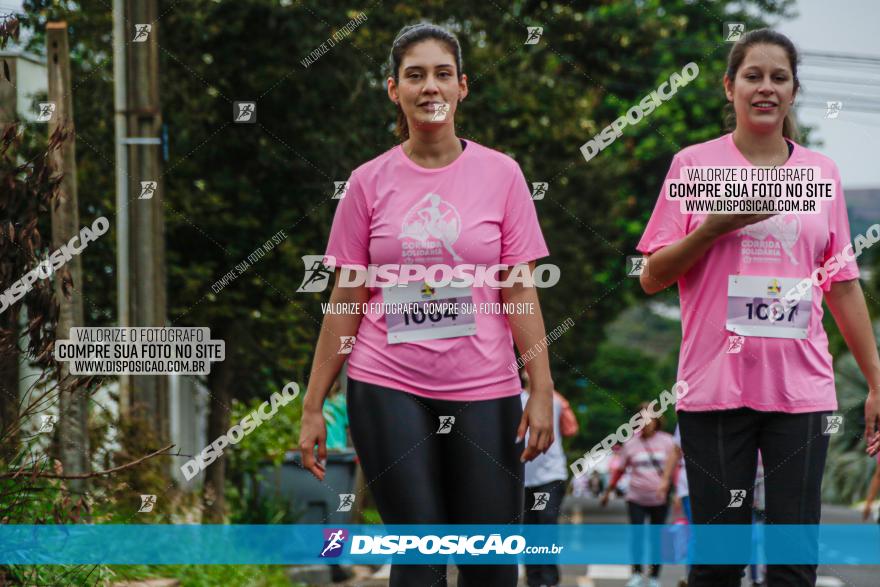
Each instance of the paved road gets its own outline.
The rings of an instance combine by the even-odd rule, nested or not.
[[[622,565],[566,565],[561,567],[562,575],[561,587],[623,587],[630,576],[629,567]],[[621,500],[612,501],[607,508],[601,508],[595,499],[569,500],[564,507],[561,523],[608,524],[626,523],[625,503]],[[880,566],[821,566],[817,587],[880,587]],[[858,511],[836,506],[825,505],[821,516],[824,523],[833,524],[862,523]],[[291,577],[298,577],[308,585],[331,585],[325,568],[315,567],[307,574],[303,568],[291,567]],[[334,584],[349,587],[383,587],[389,584],[387,579],[369,578],[370,568],[356,567],[359,576],[344,583]],[[677,587],[680,580],[685,578],[685,567],[678,565],[663,566],[661,577],[662,587]],[[456,585],[457,569],[451,565],[448,569],[448,586]],[[750,582],[745,578],[741,585],[750,586]],[[519,585],[525,587],[525,580],[521,579]]]

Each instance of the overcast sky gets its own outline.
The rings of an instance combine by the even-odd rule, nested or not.
[[[806,90],[802,97],[806,101],[812,102],[842,101],[843,107],[837,119],[825,119],[825,107],[801,107],[798,111],[799,122],[816,128],[814,138],[820,139],[825,143],[814,148],[831,157],[840,169],[844,188],[861,187],[880,188],[880,89],[880,63],[870,67],[839,63],[830,67],[826,61],[819,67],[820,62],[805,55],[799,73]],[[791,38],[801,52],[816,52],[853,54],[880,59],[880,36],[877,26],[880,21],[880,3],[875,0],[841,0],[832,3],[825,0],[798,0],[796,8],[800,14],[798,18],[776,24],[776,28]],[[858,112],[847,108],[848,97],[851,104],[854,96],[862,97],[859,102],[869,102],[868,106],[878,112]],[[850,80],[858,83],[841,83],[814,81],[819,78],[837,78]]]

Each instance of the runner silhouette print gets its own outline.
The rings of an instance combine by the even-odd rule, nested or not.
[[[453,250],[452,246],[458,238],[461,230],[461,219],[458,212],[454,206],[441,198],[439,194],[429,193],[412,207],[403,220],[401,232],[398,238],[412,238],[427,245],[429,238],[437,239],[451,255],[455,261],[462,261],[461,257]]]
[[[801,220],[796,214],[780,214],[741,229],[740,236],[747,236],[758,241],[764,241],[768,236],[775,238],[793,265],[798,265],[798,261],[794,255],[793,250],[798,241],[801,230]],[[770,243],[763,243],[758,247],[754,242],[749,243],[743,242],[743,248],[751,248],[750,257],[779,256],[779,251],[770,249]]]

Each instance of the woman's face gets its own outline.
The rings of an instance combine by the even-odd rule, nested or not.
[[[439,128],[443,125],[452,123],[459,99],[463,99],[468,94],[466,75],[458,80],[454,57],[444,44],[432,39],[417,43],[409,48],[403,58],[398,72],[399,82],[395,83],[393,77],[388,77],[388,93],[392,101],[399,102],[407,119],[410,128],[418,127],[426,129]]]
[[[749,48],[733,80],[725,76],[724,83],[727,97],[734,105],[737,126],[747,127],[758,132],[770,132],[780,128],[793,103],[796,93],[793,74],[786,51],[783,47],[773,44],[758,44]]]

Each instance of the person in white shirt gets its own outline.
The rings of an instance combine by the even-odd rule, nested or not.
[[[562,444],[562,436],[573,436],[577,431],[576,421],[563,396],[554,390],[553,397],[553,414],[554,440],[548,450],[531,461],[525,463],[525,475],[524,480],[525,494],[523,523],[528,524],[557,524],[568,478],[568,467]],[[560,576],[558,566],[554,564],[525,565],[528,587],[554,586],[559,584]],[[527,373],[523,368],[520,372],[523,388],[521,399],[524,406],[528,400],[530,387]]]

